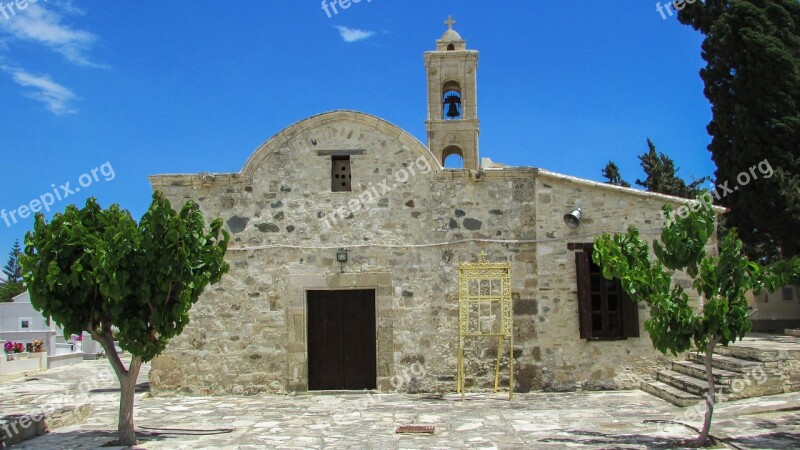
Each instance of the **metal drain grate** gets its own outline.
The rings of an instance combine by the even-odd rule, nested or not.
[[[418,434],[435,434],[435,427],[428,425],[403,425],[396,428],[396,433],[401,434],[415,433]]]

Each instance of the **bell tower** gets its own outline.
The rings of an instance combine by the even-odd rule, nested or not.
[[[427,51],[424,55],[428,81],[428,110],[427,127],[429,148],[443,166],[448,157],[459,155],[463,161],[463,168],[477,171],[479,167],[479,121],[477,111],[477,73],[478,51],[467,50],[465,41],[453,28],[455,22],[450,16],[445,23],[449,28],[436,43],[436,51]],[[455,167],[448,161],[450,168]]]

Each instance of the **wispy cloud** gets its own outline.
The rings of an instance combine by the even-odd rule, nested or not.
[[[64,14],[76,15],[84,13],[79,9],[73,6],[71,2],[53,2],[48,5],[57,5],[57,9],[44,7],[42,3],[29,4],[25,10],[17,11],[15,15],[7,20],[0,20],[0,32],[5,32],[11,39],[39,44],[44,46],[62,55],[69,61],[80,66],[104,67],[91,61],[86,54],[95,44],[97,37],[90,32],[76,29],[63,23]]]
[[[72,90],[54,81],[47,75],[34,75],[20,68],[0,67],[4,71],[10,73],[14,82],[27,89],[25,95],[30,98],[43,103],[48,110],[58,115],[64,115],[77,113],[79,111],[72,105],[78,98]]]
[[[339,31],[341,36],[344,41],[350,43],[359,41],[367,39],[376,34],[372,31],[367,31],[363,30],[350,28],[343,26],[335,26]]]

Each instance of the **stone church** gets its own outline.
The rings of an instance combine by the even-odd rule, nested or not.
[[[207,218],[222,217],[233,238],[227,254],[232,271],[205,293],[191,311],[191,323],[152,364],[150,378],[153,391],[198,394],[245,394],[368,389],[411,392],[454,392],[457,367],[459,263],[476,262],[485,251],[485,261],[510,263],[513,316],[514,391],[638,388],[640,376],[665,361],[644,331],[647,309],[626,299],[617,282],[604,280],[590,258],[591,243],[600,234],[638,227],[646,240],[657,238],[662,228],[661,206],[666,202],[681,206],[684,200],[571,177],[532,167],[509,167],[480,157],[477,71],[479,52],[469,49],[449,19],[449,28],[424,57],[427,80],[427,145],[391,123],[365,113],[341,110],[313,116],[283,129],[254,151],[240,172],[151,176],[152,188],[163,191],[176,207],[191,199],[197,202]],[[465,385],[468,390],[491,389],[495,375],[496,343],[489,340],[470,342],[465,349]],[[509,386],[508,353],[501,360],[501,386]],[[452,157],[462,166],[452,169]]]

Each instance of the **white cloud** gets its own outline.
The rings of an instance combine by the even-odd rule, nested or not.
[[[339,30],[340,34],[344,41],[349,43],[367,39],[375,35],[375,32],[356,29],[346,27],[342,26],[334,26]]]
[[[42,102],[48,110],[58,115],[74,114],[79,111],[71,104],[78,99],[73,91],[55,82],[47,75],[34,75],[18,68],[14,68],[2,67],[3,70],[10,73],[14,82],[25,88],[29,88],[24,95],[30,98]]]
[[[69,61],[77,65],[84,66],[103,67],[90,61],[86,55],[98,38],[88,31],[78,30],[62,23],[63,19],[62,12],[73,15],[83,13],[68,2],[51,3],[58,5],[58,10],[45,8],[41,0],[37,3],[29,4],[25,10],[17,11],[7,19],[0,13],[0,32],[4,32],[14,40],[37,43],[63,55]],[[10,15],[10,10],[6,13]]]

